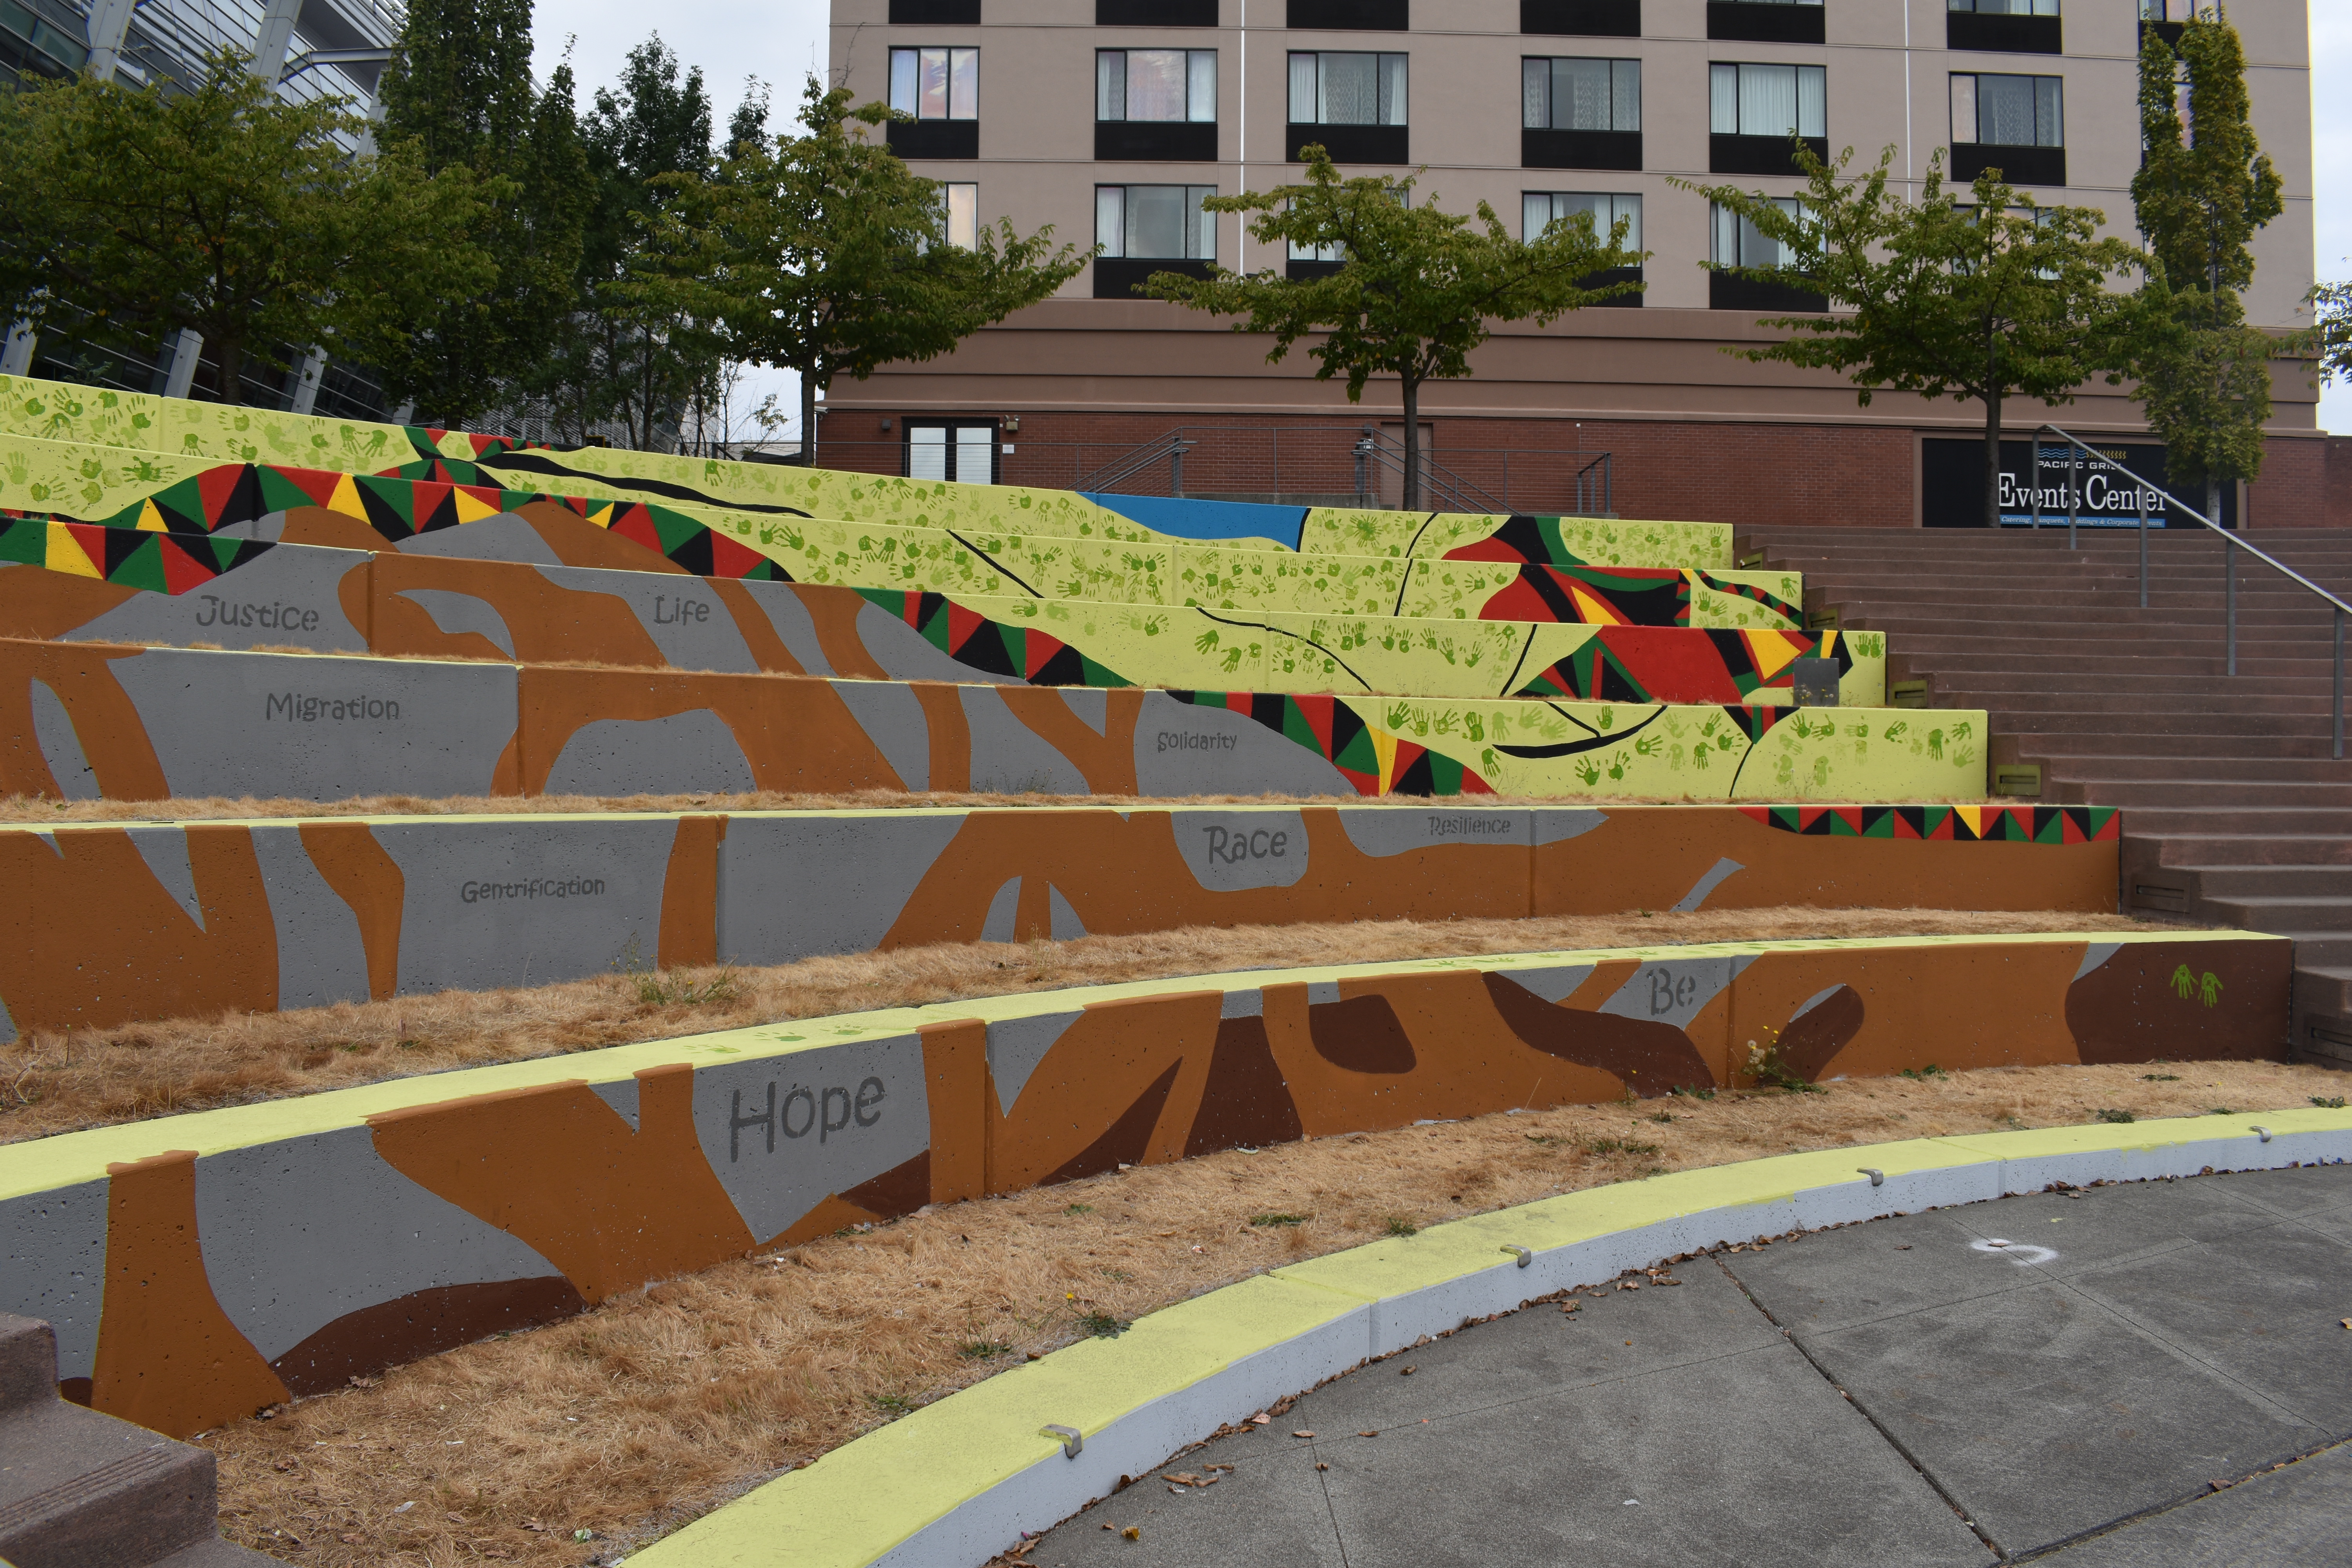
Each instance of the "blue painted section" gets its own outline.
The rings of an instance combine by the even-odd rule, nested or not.
[[[1200,542],[1268,542],[1295,552],[1300,544],[1307,508],[1253,503],[1227,502],[1095,492],[1080,492],[1095,502],[1155,531],[1175,537]]]

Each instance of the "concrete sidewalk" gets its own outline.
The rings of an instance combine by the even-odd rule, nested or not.
[[[1373,1363],[1307,1395],[1271,1426],[1190,1450],[1160,1470],[1218,1479],[1206,1489],[1147,1478],[1047,1532],[1027,1557],[1041,1568],[1190,1568],[1203,1563],[1504,1568],[1568,1563],[1882,1568],[1977,1564],[2038,1555],[2066,1568],[2248,1568],[2352,1563],[2352,1169],[2315,1167],[2021,1197],[1870,1223],[1679,1264],[1664,1282],[1583,1294],[1574,1313],[1543,1303]]]

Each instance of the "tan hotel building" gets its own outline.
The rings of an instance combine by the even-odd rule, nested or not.
[[[1914,525],[1970,520],[1981,407],[1884,392],[1865,409],[1840,377],[1736,359],[1724,348],[1769,340],[1756,315],[1781,304],[1703,264],[1758,259],[1758,241],[1672,177],[1794,195],[1788,134],[1867,163],[1890,145],[1897,175],[1916,182],[1937,153],[1961,179],[1992,164],[2044,203],[2093,205],[2130,236],[2138,33],[2185,16],[2189,0],[834,0],[831,65],[837,81],[914,113],[889,138],[916,170],[948,184],[950,230],[1001,219],[1106,251],[1055,297],[973,337],[953,354],[833,386],[819,435],[822,463],[963,479],[1286,500],[1397,494],[1390,464],[1361,453],[1366,432],[1402,429],[1395,384],[1374,381],[1355,406],[1298,349],[1279,364],[1223,321],[1129,291],[1159,268],[1314,268],[1248,238],[1237,216],[1200,214],[1199,199],[1296,179],[1299,146],[1323,142],[1349,173],[1423,171],[1419,192],[1458,212],[1486,203],[1517,232],[1577,209],[1632,222],[1647,292],[1538,329],[1503,325],[1474,358],[1475,376],[1423,390],[1428,448],[1461,504],[1715,520]],[[2259,236],[2250,318],[2266,328],[2296,326],[2315,275],[2306,0],[2235,0],[2258,133],[2285,183],[2286,212]],[[2264,479],[2233,501],[2258,526],[2323,521],[2329,442],[2315,431],[2315,392],[2291,364],[2282,373]],[[2053,416],[2073,429],[2146,438],[2134,404],[2100,386]],[[2022,469],[2041,404],[2011,405],[2003,468]]]

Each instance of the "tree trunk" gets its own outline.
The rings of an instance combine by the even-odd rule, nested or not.
[[[2002,399],[1996,385],[1986,392],[1983,398],[1986,412],[1984,482],[1982,522],[1989,529],[1997,531],[2000,527],[2000,482],[2001,471],[2000,454]]]
[[[242,358],[241,343],[236,340],[225,339],[213,342],[221,379],[220,402],[231,405],[242,405],[241,365]]]
[[[1418,423],[1418,380],[1408,376],[1402,379],[1404,427],[1403,437],[1404,458],[1402,498],[1404,510],[1414,511],[1422,510],[1421,453]]]
[[[2218,526],[2222,522],[2221,501],[2223,481],[2219,476],[2209,476],[2206,487],[2205,515]]]
[[[801,466],[813,468],[816,466],[818,420],[816,411],[816,379],[808,368],[803,368],[800,379],[801,426],[803,433],[799,460]]]

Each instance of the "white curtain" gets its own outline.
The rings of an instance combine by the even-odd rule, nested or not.
[[[1741,65],[1738,68],[1739,135],[1786,136],[1795,132],[1798,124],[1797,68],[1791,66]]]
[[[1288,117],[1291,123],[1306,124],[1316,122],[1318,109],[1318,57],[1312,53],[1294,53],[1289,56],[1290,74]]]
[[[1549,128],[1551,124],[1549,102],[1550,63],[1547,58],[1523,58],[1522,99],[1523,102],[1523,128]]]
[[[1127,253],[1125,244],[1125,187],[1113,185],[1097,186],[1097,239],[1107,258],[1123,258]]]
[[[1181,121],[1186,118],[1186,90],[1188,79],[1186,51],[1171,49],[1128,50],[1127,55],[1127,119],[1148,121]]]
[[[1128,118],[1126,83],[1126,57],[1124,51],[1097,50],[1097,121],[1122,121]]]
[[[1738,95],[1738,67],[1727,64],[1715,64],[1710,67],[1709,91],[1710,132],[1714,134],[1737,134],[1739,131]]]
[[[1216,105],[1217,56],[1214,50],[1194,50],[1189,52],[1188,118],[1191,121],[1213,123],[1217,117]]]

